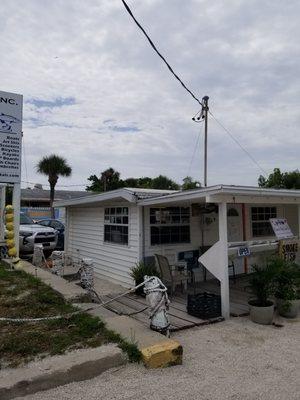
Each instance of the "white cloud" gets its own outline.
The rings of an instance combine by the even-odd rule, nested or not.
[[[100,1],[90,0],[83,2],[79,0],[50,1],[26,0],[26,7],[22,0],[3,0],[1,15],[1,90],[23,93],[25,102],[24,111],[24,131],[29,181],[46,181],[35,173],[35,165],[42,155],[57,152],[65,156],[73,168],[72,179],[60,179],[59,184],[85,183],[88,176],[111,166],[118,169],[123,177],[165,174],[179,181],[188,173],[190,162],[199,126],[190,120],[199,107],[170,74],[132,21],[119,0]],[[276,165],[287,171],[299,167],[297,155],[300,143],[298,132],[299,120],[299,28],[300,3],[296,0],[290,0],[285,6],[278,0],[264,2],[240,0],[220,1],[197,0],[181,1],[148,0],[141,2],[130,0],[129,4],[138,18],[175,70],[198,97],[209,95],[211,110],[269,173]],[[255,184],[261,171],[240,149],[214,121],[209,120],[209,183]],[[38,107],[27,102],[31,99],[52,102],[59,98],[75,98],[75,104],[58,107]],[[202,181],[202,140],[191,168],[191,175]],[[102,122],[109,119],[114,121],[111,126],[137,128],[136,132],[114,131]]]

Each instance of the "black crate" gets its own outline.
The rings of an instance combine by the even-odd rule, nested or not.
[[[206,292],[193,295],[188,295],[187,302],[187,313],[194,316],[202,319],[206,319],[215,318],[221,316],[221,296],[211,293]]]

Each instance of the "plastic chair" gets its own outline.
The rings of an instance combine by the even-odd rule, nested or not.
[[[161,279],[165,285],[171,287],[171,295],[172,297],[177,285],[180,284],[185,291],[187,290],[187,284],[188,276],[186,268],[183,265],[183,270],[176,270],[176,265],[170,265],[169,260],[164,256],[155,253],[155,257],[161,274]],[[178,264],[177,267],[178,269]]]

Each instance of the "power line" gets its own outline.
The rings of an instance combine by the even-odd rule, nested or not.
[[[184,83],[174,71],[173,69],[162,54],[160,53],[155,45],[140,23],[137,20],[133,14],[131,10],[127,4],[124,0],[122,0],[122,2],[125,8],[136,24],[143,33],[149,42],[151,46],[158,55],[163,61],[166,65],[169,70],[173,75],[181,84],[186,91],[202,106],[201,102],[194,94]]]
[[[197,148],[198,148],[199,143],[201,135],[203,131],[203,124],[202,124],[199,130],[199,133],[198,133],[194,148],[192,156],[190,162],[188,170],[187,176],[191,176],[190,175],[191,168],[193,163]]]
[[[219,126],[223,128],[223,129],[231,138],[242,150],[259,168],[265,175],[268,175],[267,171],[264,170],[264,169],[257,161],[239,142],[227,128],[215,117],[211,111],[209,111],[209,113]]]
[[[78,184],[62,185],[56,185],[56,187],[78,187],[87,186],[87,183],[83,183],[85,184]],[[38,183],[36,182],[28,181],[23,180],[20,182],[34,185]],[[46,186],[50,187],[50,185],[46,183],[42,183],[42,186]]]
[[[139,28],[143,33],[149,42],[151,46],[158,55],[163,61],[166,65],[175,78],[179,81],[185,90],[203,107],[203,104],[183,82],[179,77],[174,71],[163,55],[159,52],[157,48],[145,30],[142,26],[137,20],[133,14],[131,10],[125,1],[126,0],[121,0],[126,10]],[[242,150],[259,168],[262,171],[267,175],[267,173],[256,160],[239,142],[230,132],[227,128],[224,127],[220,121],[218,121],[216,117],[209,111],[210,114],[213,118],[224,130],[231,138]],[[194,151],[192,159],[193,160],[195,153],[195,148],[197,147],[200,136],[199,133]],[[197,122],[195,116],[193,120]],[[191,164],[189,169],[190,171]],[[196,118],[199,119],[201,118]]]

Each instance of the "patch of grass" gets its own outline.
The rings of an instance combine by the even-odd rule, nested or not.
[[[90,347],[96,347],[108,343],[117,343],[122,350],[127,353],[130,361],[140,361],[141,355],[136,345],[125,341],[121,336],[107,329],[103,321],[84,312],[80,312],[74,315],[55,320],[47,320],[36,323],[18,323],[0,322],[0,351],[1,357],[0,368],[9,366],[14,367],[38,357],[43,357],[47,355],[63,354],[67,350]],[[67,303],[63,297],[38,279],[22,271],[10,271],[0,264],[0,316],[12,318],[30,318],[70,314],[77,309],[71,304]]]

